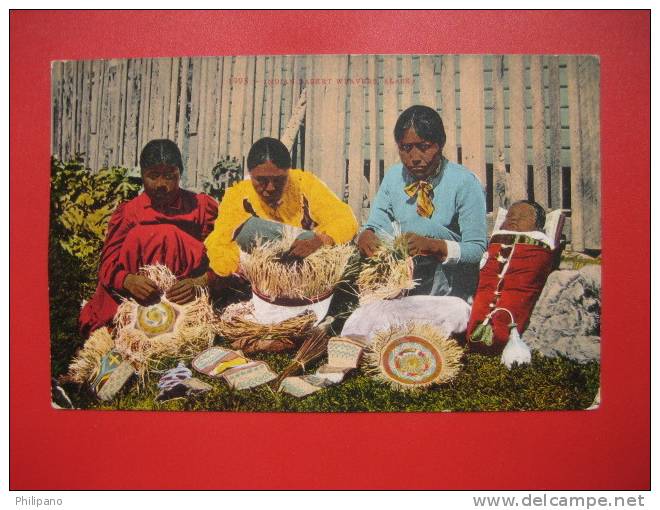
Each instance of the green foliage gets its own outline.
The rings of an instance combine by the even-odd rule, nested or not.
[[[109,219],[119,203],[135,197],[139,191],[140,183],[130,181],[127,175],[127,169],[115,167],[102,170],[94,174],[84,167],[81,159],[77,158],[70,162],[64,163],[52,157],[51,164],[51,241],[58,243],[63,250],[71,255],[81,263],[84,269],[95,269]]]
[[[216,163],[211,172],[211,177],[203,182],[203,188],[204,192],[216,199],[219,203],[221,201],[226,189],[236,182],[240,181],[243,176],[243,170],[241,162],[235,157],[224,156]]]
[[[94,174],[84,167],[81,159],[76,157],[71,162],[61,162],[55,158],[51,158],[51,191],[50,204],[51,208],[49,246],[49,275],[52,375],[57,376],[65,372],[75,351],[82,343],[77,331],[77,322],[81,301],[90,298],[96,285],[98,261],[110,216],[120,202],[135,197],[141,186],[139,180],[130,179],[125,168],[106,169]]]
[[[77,404],[106,409],[176,410],[186,411],[205,410],[227,411],[340,412],[388,411],[458,411],[575,410],[584,409],[591,405],[599,386],[599,364],[595,362],[584,364],[561,358],[547,358],[534,354],[531,365],[515,366],[509,370],[501,364],[498,356],[467,354],[464,359],[464,368],[452,382],[413,394],[394,390],[359,371],[350,376],[344,383],[330,387],[301,399],[274,391],[266,385],[245,391],[235,391],[222,382],[196,373],[195,376],[214,386],[210,392],[197,398],[159,403],[154,400],[158,392],[156,379],[151,380],[141,392],[133,390],[107,403],[87,401]],[[290,357],[283,354],[263,354],[254,357],[268,362],[273,370],[282,371],[290,361]],[[307,373],[313,373],[322,360],[307,368]]]

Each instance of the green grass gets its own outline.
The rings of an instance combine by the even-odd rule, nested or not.
[[[563,358],[546,358],[534,352],[531,365],[515,366],[510,370],[500,363],[499,356],[494,357],[468,352],[463,359],[463,368],[457,377],[450,383],[414,393],[397,391],[373,379],[360,370],[355,371],[341,384],[327,388],[301,399],[272,391],[267,385],[244,391],[234,391],[220,380],[195,373],[196,377],[212,385],[214,389],[200,397],[181,399],[163,403],[156,402],[158,374],[153,374],[144,386],[133,385],[130,389],[110,402],[98,402],[85,388],[65,387],[76,407],[86,409],[189,411],[299,412],[448,411],[577,410],[590,406],[598,390],[600,366],[598,362],[582,363]],[[90,292],[88,282],[61,282],[63,292],[51,292],[51,366],[55,377],[64,373],[75,351],[84,342],[75,329],[80,291]],[[358,304],[345,285],[331,306],[330,315],[336,318],[332,333],[337,334],[347,316]],[[290,363],[294,353],[281,354],[258,354],[250,357],[267,362],[274,372],[280,372]],[[307,373],[312,373],[325,360],[321,359],[307,367]],[[51,278],[59,276],[57,272],[51,272]]]
[[[134,384],[130,390],[107,403],[97,402],[84,393],[70,395],[78,407],[100,409],[188,411],[250,411],[265,412],[282,411],[287,412],[310,411],[316,412],[375,411],[489,411],[504,410],[566,410],[583,409],[591,405],[599,385],[599,363],[580,364],[567,359],[547,358],[535,354],[531,365],[514,367],[510,371],[500,364],[499,358],[476,354],[467,354],[464,359],[464,366],[458,377],[449,383],[415,393],[396,391],[364,374],[361,370],[356,371],[341,384],[323,390],[301,399],[285,394],[273,392],[267,385],[244,391],[234,391],[223,382],[198,374],[194,374],[214,387],[211,391],[199,397],[160,403],[155,401],[157,376],[146,383],[145,387],[139,388]],[[291,357],[283,354],[261,354],[253,357],[268,362],[273,370],[280,371],[289,363]],[[320,361],[307,369],[313,372]]]

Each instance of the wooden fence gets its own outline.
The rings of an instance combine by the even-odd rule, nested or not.
[[[410,105],[422,103],[440,111],[448,134],[444,155],[467,166],[478,176],[486,190],[489,211],[521,198],[533,198],[548,209],[565,208],[570,218],[566,232],[575,250],[600,250],[600,172],[599,61],[593,56],[369,55],[333,56],[279,56],[210,57],[53,62],[52,72],[52,154],[65,160],[79,153],[92,170],[110,166],[137,167],[140,148],[150,139],[166,137],[177,142],[183,153],[185,169],[184,185],[199,190],[218,160],[226,155],[244,159],[252,143],[262,136],[280,137],[303,90],[307,98],[306,113],[292,149],[295,165],[317,174],[363,218],[385,170],[399,159],[392,133],[398,114]]]

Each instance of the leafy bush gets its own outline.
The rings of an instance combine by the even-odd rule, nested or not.
[[[240,181],[243,177],[243,170],[241,162],[236,157],[223,156],[215,165],[211,172],[211,177],[203,182],[203,188],[204,192],[216,199],[219,203],[221,201],[226,189],[236,182]]]
[[[64,163],[52,157],[51,166],[51,240],[57,242],[62,249],[80,261],[84,269],[95,269],[97,264],[109,218],[120,202],[134,198],[139,192],[140,184],[127,176],[128,169],[116,167],[101,170],[94,174],[85,168],[81,159],[77,158],[70,162]]]
[[[77,323],[81,302],[90,298],[96,286],[98,261],[110,216],[120,202],[135,197],[141,186],[139,179],[129,178],[125,168],[112,168],[93,173],[85,167],[81,159],[77,156],[73,161],[64,162],[51,158],[51,177],[49,255],[49,277],[52,373],[56,376],[64,372],[72,355],[82,342],[77,333]]]

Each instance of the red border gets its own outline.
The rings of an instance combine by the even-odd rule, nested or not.
[[[11,105],[11,183],[10,396],[10,487],[14,489],[151,488],[320,488],[645,489],[650,487],[650,125],[650,13],[645,11],[583,12],[304,12],[38,12],[10,13]],[[603,404],[596,412],[384,414],[274,414],[110,412],[57,412],[49,407],[49,339],[47,282],[48,172],[50,129],[50,61],[56,59],[293,53],[579,53],[600,55],[602,78],[602,162],[604,239]]]

